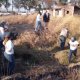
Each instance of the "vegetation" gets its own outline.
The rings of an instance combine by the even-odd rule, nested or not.
[[[49,30],[50,31],[44,32],[41,36],[37,36],[34,32],[34,28],[35,24],[36,14],[35,14],[28,16],[12,15],[8,16],[4,16],[0,17],[0,20],[4,20],[3,19],[9,22],[10,26],[10,29],[14,28],[14,26],[19,33],[19,37],[14,41],[15,47],[16,66],[16,72],[19,72],[20,72],[21,75],[23,74],[23,76],[19,76],[17,73],[14,75],[20,77],[20,78],[25,76],[27,78],[31,77],[30,78],[30,79],[35,80],[35,78],[40,78],[40,77],[44,79],[42,80],[51,80],[51,77],[55,80],[58,79],[65,80],[63,79],[72,80],[77,80],[77,77],[78,79],[80,74],[79,70],[79,67],[76,65],[79,65],[79,63],[75,64],[76,63],[72,64],[69,65],[68,61],[68,57],[69,49],[67,48],[64,49],[66,50],[60,51],[60,50],[57,43],[57,39],[60,31],[62,27],[66,25],[68,28],[70,32],[69,38],[67,40],[66,47],[67,45],[67,44],[72,35],[76,35],[79,42],[80,40],[80,36],[79,38],[80,32],[79,33],[80,25],[80,16],[66,16],[62,18],[54,18],[52,17],[50,22],[48,26]],[[77,57],[78,55],[77,60],[79,60],[80,54],[79,55],[80,50],[79,48],[78,52]],[[20,65],[22,67],[17,67]],[[76,23],[75,21],[76,19]],[[19,60],[20,58],[20,62]],[[48,79],[49,77],[50,79]],[[42,74],[42,77],[41,76]]]
[[[77,57],[76,62],[77,63],[69,64],[68,59],[68,55],[69,51],[68,44],[69,41],[72,36],[76,36],[78,41],[80,42],[80,16],[78,15],[70,16],[68,15],[62,18],[56,17],[55,19],[51,14],[51,18],[50,21],[48,25],[48,30],[43,30],[43,31],[39,37],[36,33],[35,35],[34,29],[35,25],[36,17],[37,14],[33,14],[31,15],[24,15],[26,16],[20,15],[14,15],[4,16],[0,16],[0,21],[3,20],[7,21],[9,24],[9,29],[12,30],[15,28],[19,35],[17,39],[13,41],[15,46],[15,62],[16,60],[15,74],[10,76],[10,78],[17,76],[15,80],[17,80],[19,78],[23,80],[23,78],[26,79],[24,78],[28,79],[29,78],[31,80],[41,80],[39,79],[48,80],[52,80],[50,79],[59,80],[79,80],[80,78],[80,53],[79,55],[80,49],[80,45],[77,53]],[[59,44],[57,44],[58,37],[61,30],[63,26],[67,26],[67,27],[69,31],[69,36],[67,40],[66,41],[66,45],[65,50],[60,51]],[[14,4],[18,7],[20,7],[22,6],[26,8],[26,6],[33,6],[38,4],[39,3],[35,2],[39,0],[15,0]],[[46,0],[48,4],[49,3],[51,4],[52,0]],[[1,80],[4,80],[3,76],[2,79],[1,78],[1,77],[0,78]],[[73,61],[75,61],[74,58],[73,56]],[[62,0],[61,0],[59,1],[64,1]],[[21,74],[16,74],[19,73]],[[8,78],[7,80],[9,80]]]

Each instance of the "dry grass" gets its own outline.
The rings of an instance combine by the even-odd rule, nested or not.
[[[13,24],[18,24],[29,23],[30,24],[34,22],[36,17],[36,14],[31,14],[33,15],[24,15],[26,16],[22,15],[14,15],[6,16],[2,16],[0,17],[0,21],[3,20],[7,21],[8,23],[12,25]]]
[[[80,35],[79,32],[80,34],[80,16],[66,16],[62,18],[55,18],[57,19],[53,18],[50,22],[49,24],[49,28],[51,31],[52,29],[54,33],[57,32],[59,32],[60,31],[62,27],[67,26],[69,30],[71,35]]]
[[[32,48],[30,47],[35,47],[40,50],[45,49],[44,51],[46,50],[45,47],[46,47],[48,51],[52,50],[53,47],[57,45],[54,44],[56,44],[58,35],[62,27],[66,25],[68,28],[70,32],[70,38],[72,35],[76,35],[79,41],[80,39],[79,37],[80,33],[80,16],[67,16],[63,18],[52,18],[48,25],[50,31],[45,33],[45,32],[40,36],[35,35],[33,28],[32,29],[31,31],[26,30],[20,34],[20,35],[17,40],[14,41],[15,46],[19,46],[15,48],[19,49],[18,52],[15,52],[19,54],[22,53],[23,55],[24,51],[27,55],[28,51],[28,49],[31,51],[31,54],[35,53],[33,54],[36,55],[36,54],[37,53],[33,52],[32,53]],[[36,14],[32,14],[34,15],[24,16],[17,15],[5,16],[0,17],[0,20],[4,20],[8,21],[10,25],[19,24],[31,24],[32,27],[34,27],[36,16]],[[57,59],[59,63],[64,65],[68,64],[68,51],[66,50],[62,51],[59,51],[55,52],[55,58]],[[54,69],[52,68],[55,68],[50,66],[49,70],[47,65],[47,69],[45,66],[41,66],[41,67],[36,68],[32,71],[33,72],[29,71],[32,75],[32,73],[34,74],[35,72],[35,75],[40,74],[45,74],[43,73],[54,71]],[[75,73],[74,74],[71,70],[72,74],[69,73],[69,79],[65,79],[68,80],[77,80],[79,79],[74,79]],[[41,55],[36,56],[40,58],[39,59],[43,57],[43,56],[45,57],[42,53],[42,57]],[[53,67],[54,65],[56,65],[54,61]],[[27,48],[29,46],[31,49]],[[42,48],[37,48],[37,47],[41,47]],[[58,66],[60,67],[58,64],[56,67]],[[43,53],[47,54],[44,52],[43,52]],[[50,52],[53,53],[54,53],[54,52]],[[28,25],[27,27],[29,27]],[[62,72],[61,70],[60,72]],[[56,80],[56,78],[54,79]],[[46,78],[45,80],[47,80]]]
[[[21,51],[25,51],[27,45],[31,47],[37,47],[35,48],[40,47],[43,49],[45,49],[46,46],[47,50],[49,50],[49,48],[54,47],[56,45],[58,36],[60,31],[63,26],[67,26],[69,30],[70,34],[70,37],[74,35],[76,35],[79,41],[80,41],[79,34],[80,36],[80,16],[66,16],[62,18],[53,18],[52,16],[51,20],[48,25],[49,31],[50,32],[45,32],[39,36],[35,35],[33,28],[32,30],[31,31],[25,30],[25,32],[22,32],[19,37],[15,42],[14,40],[15,45],[18,46],[23,46],[23,48],[21,47],[22,48],[20,49],[25,49]],[[36,14],[32,14],[34,15],[25,16],[15,15],[8,16],[4,16],[0,17],[0,20],[5,20],[9,22],[9,24],[13,25],[14,24],[25,24],[25,23],[27,24],[31,24],[32,27],[34,27],[35,24]],[[26,43],[25,45],[23,44]],[[63,55],[62,58],[65,54],[64,55],[62,54]],[[29,27],[28,25],[27,27]],[[61,53],[63,53],[62,51]],[[60,58],[60,55],[59,56]]]
[[[16,46],[19,45],[17,46],[22,45],[25,43],[29,43],[27,44],[31,46],[29,47],[38,47],[38,46],[43,48],[44,50],[45,48],[46,47],[49,51],[49,47],[50,48],[56,45],[58,36],[60,31],[63,26],[67,26],[69,30],[70,34],[69,38],[70,37],[74,35],[76,35],[79,41],[80,41],[79,34],[80,36],[80,16],[66,16],[62,18],[55,18],[51,17],[51,19],[48,25],[49,31],[50,32],[45,32],[39,36],[35,35],[33,28],[31,31],[25,30],[25,32],[22,32],[17,40],[14,42]],[[10,25],[11,23],[11,25],[14,24],[26,24],[24,23],[28,24],[32,24],[30,26],[34,27],[35,24],[36,14],[32,14],[34,15],[23,16],[17,15],[6,16],[0,17],[0,20],[3,20],[1,19],[8,21]],[[26,46],[25,44],[23,48],[24,48],[25,50]],[[27,27],[29,27],[28,25]]]
[[[61,52],[57,52],[55,55],[55,57],[59,62],[60,64],[67,65],[69,64],[68,59],[68,52],[66,51],[59,51]]]

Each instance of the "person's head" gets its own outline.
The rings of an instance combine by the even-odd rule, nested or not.
[[[40,11],[39,10],[38,14],[42,15]]]
[[[47,10],[47,13],[49,13],[49,10]]]
[[[10,33],[9,32],[4,35],[4,39],[9,40],[10,38]]]
[[[8,24],[9,26],[8,22],[4,21],[1,21],[0,26],[4,28],[5,31],[8,31]]]
[[[71,39],[72,42],[76,41],[76,37],[73,36]]]
[[[61,29],[65,29],[68,30],[68,27],[65,26]]]
[[[44,12],[47,13],[47,10]]]
[[[6,22],[7,21],[3,20],[0,22],[0,26],[3,27],[4,27],[5,24],[6,26]]]
[[[5,32],[8,32],[9,30],[6,26],[4,29]]]

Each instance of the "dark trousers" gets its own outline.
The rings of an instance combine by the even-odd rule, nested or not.
[[[3,55],[4,58],[3,60],[4,64],[3,66],[4,68],[4,73],[7,73],[9,75],[13,74],[14,69],[15,65],[14,56],[14,54],[10,54],[12,55],[4,53],[4,57]]]
[[[2,67],[3,63],[3,50],[4,52],[3,40],[0,39],[0,76],[3,75],[3,69],[2,71],[3,65]]]
[[[70,50],[69,55],[69,62],[71,62],[72,55],[74,55],[76,58],[77,49],[75,50]]]
[[[60,36],[60,47],[63,51],[65,45],[66,39],[66,37],[62,36]]]

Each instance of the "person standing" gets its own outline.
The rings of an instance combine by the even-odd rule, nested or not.
[[[41,12],[39,12],[36,18],[36,21],[35,32],[41,31],[42,29],[41,17]]]
[[[0,39],[2,39],[3,41],[5,33],[8,29],[8,25],[6,21],[1,21],[0,26]]]
[[[1,25],[0,27],[0,39],[3,40],[4,38],[4,34],[5,32],[3,27]]]
[[[60,47],[63,51],[65,45],[66,39],[67,38],[69,33],[67,28],[65,27],[63,27],[60,34],[59,39],[60,44],[59,42],[60,46]]]
[[[50,15],[49,11],[45,10],[47,11],[43,14],[43,16],[44,28],[47,28],[48,24],[48,23],[50,20]]]
[[[0,23],[0,52],[3,46],[2,42],[3,42],[4,37],[5,33],[5,31],[2,25]]]
[[[72,55],[74,55],[76,58],[77,50],[79,43],[76,39],[75,37],[72,37],[70,41],[69,42],[70,47],[69,58],[69,62],[71,62]]]
[[[10,38],[9,35],[10,34],[6,34],[4,38],[3,44],[4,46],[4,51],[3,55],[4,59],[4,65],[6,61],[7,63],[8,64],[4,66],[6,67],[8,72],[7,71],[8,75],[14,74],[13,73],[14,67],[15,67],[14,54],[14,47],[13,43]]]

